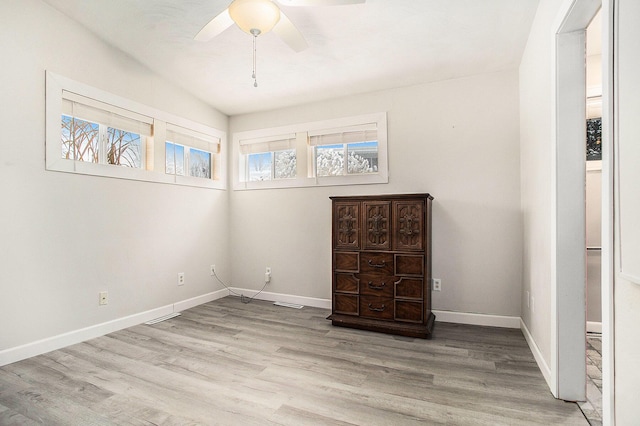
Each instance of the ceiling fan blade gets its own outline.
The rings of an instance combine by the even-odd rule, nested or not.
[[[214,18],[208,23],[198,32],[194,38],[194,40],[203,42],[208,41],[218,35],[231,26],[234,22],[231,18],[229,14],[228,8]]]
[[[288,46],[296,52],[304,51],[308,46],[307,42],[302,34],[281,10],[279,21],[273,29],[273,32],[277,34]]]
[[[288,6],[333,6],[346,5],[366,3],[366,0],[277,0],[281,5]]]

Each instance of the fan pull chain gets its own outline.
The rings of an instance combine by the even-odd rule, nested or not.
[[[253,35],[253,70],[252,77],[254,80],[254,87],[258,87],[256,75],[256,43],[257,37],[260,33],[260,31],[258,30],[251,30],[251,34]]]

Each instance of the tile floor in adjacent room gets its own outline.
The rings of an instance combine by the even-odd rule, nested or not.
[[[602,341],[601,334],[597,333],[588,333],[587,338],[587,401],[578,404],[587,419],[591,425],[602,425]]]

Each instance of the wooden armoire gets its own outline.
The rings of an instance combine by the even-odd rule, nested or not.
[[[432,262],[431,231],[431,209],[433,197],[429,194],[401,194],[378,196],[350,196],[332,197],[332,238],[333,256],[332,313],[329,318],[334,325],[423,338],[431,338],[435,317],[431,310],[431,266]]]

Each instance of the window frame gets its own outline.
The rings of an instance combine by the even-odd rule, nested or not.
[[[373,184],[388,184],[387,112],[376,113],[305,123],[301,123],[278,127],[238,132],[233,132],[232,156],[233,190],[245,190],[348,185]],[[309,134],[316,135],[324,131],[333,132],[342,130],[346,131],[355,127],[376,124],[378,149],[378,171],[364,174],[351,174],[336,176],[317,176],[315,172],[315,147],[309,144]],[[295,142],[297,171],[295,178],[277,179],[265,181],[249,181],[247,177],[247,165],[241,150],[241,145],[248,145],[251,139],[259,143],[270,140],[275,140],[287,134],[295,135]]]
[[[226,190],[226,132],[145,105],[47,71],[46,73],[45,162],[45,170],[141,181],[163,183]],[[79,95],[110,106],[120,113],[150,117],[153,122],[153,130],[141,154],[142,168],[133,168],[116,165],[86,162],[62,157],[61,130],[62,105],[64,96],[64,92]],[[205,135],[213,140],[217,140],[217,152],[207,150],[197,146],[193,148],[211,152],[212,168],[212,179],[194,177],[187,175],[183,176],[165,173],[165,145],[168,126],[175,126]],[[217,172],[213,172],[214,164],[217,168]]]

